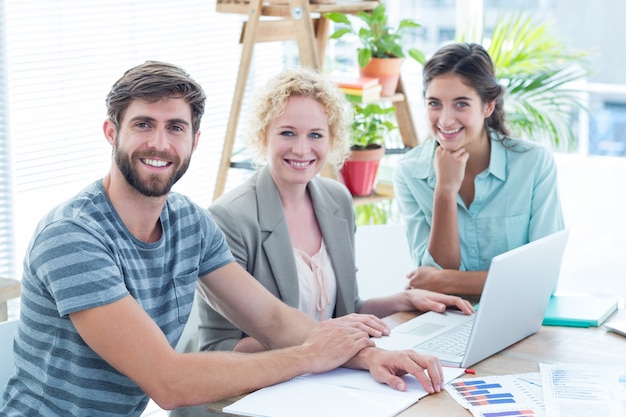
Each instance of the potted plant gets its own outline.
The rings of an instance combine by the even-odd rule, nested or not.
[[[545,23],[536,23],[529,17],[519,14],[515,14],[498,21],[490,38],[484,38],[483,42],[494,62],[497,77],[505,87],[505,109],[508,124],[514,136],[549,143],[558,148],[572,148],[576,142],[576,136],[572,128],[571,117],[573,110],[584,108],[579,91],[571,87],[573,83],[586,77],[589,73],[585,66],[586,52],[568,50],[561,42],[550,34],[550,26]]]
[[[371,12],[361,11],[354,15],[355,19],[343,13],[337,12],[328,13],[323,16],[334,22],[345,25],[330,35],[330,39],[338,39],[346,35],[352,35],[357,37],[362,46],[357,49],[358,59],[361,75],[378,78],[383,87],[380,95],[387,96],[395,94],[399,77],[401,64],[407,55],[423,65],[425,61],[425,56],[421,51],[415,48],[407,48],[403,42],[403,37],[409,30],[422,26],[418,23],[409,19],[402,19],[395,29],[388,24],[388,17],[385,6],[382,2]]]
[[[394,106],[384,107],[377,103],[369,104],[354,104],[355,115],[352,125],[352,142],[351,153],[340,171],[341,177],[343,182],[353,195],[358,196],[371,195],[378,168],[379,163],[385,153],[384,145],[386,136],[398,126],[389,120],[388,115],[396,111]]]

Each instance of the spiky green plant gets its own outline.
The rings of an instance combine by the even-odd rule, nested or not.
[[[585,67],[586,51],[571,51],[560,41],[550,34],[548,24],[537,22],[530,17],[522,14],[516,14],[498,20],[490,39],[483,37],[483,42],[494,62],[497,76],[506,89],[505,108],[508,124],[514,136],[551,143],[557,148],[570,149],[576,144],[576,134],[573,130],[571,120],[573,112],[585,108],[581,101],[580,92],[573,88],[571,84],[587,76],[589,72]]]

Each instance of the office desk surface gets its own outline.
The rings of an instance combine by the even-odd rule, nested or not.
[[[515,374],[530,372],[539,372],[539,363],[564,363],[597,365],[616,364],[626,366],[626,357],[623,353],[626,349],[626,337],[607,332],[603,327],[582,328],[547,326],[543,326],[537,333],[484,360],[472,367],[476,372],[476,376]],[[472,415],[463,408],[445,391],[424,398],[398,415],[398,417],[467,417]],[[384,319],[392,328],[413,317],[414,313],[398,313]],[[233,398],[206,406],[209,411],[220,414],[223,407],[233,402]],[[626,312],[621,308],[606,321],[626,321]]]
[[[615,334],[609,333],[602,327],[582,328],[547,326],[543,326],[539,332],[480,362],[471,368],[476,371],[476,375],[467,375],[471,377],[480,376],[515,374],[529,372],[539,372],[539,363],[565,363],[597,365],[610,363],[625,365],[626,361],[624,354],[626,347],[626,337]],[[462,408],[451,396],[445,392],[427,396],[414,405],[398,415],[398,417],[433,417],[437,416],[462,417],[472,416],[470,412]],[[626,320],[626,312],[622,308],[607,321]],[[409,318],[395,317],[393,322],[389,322],[390,325],[396,325]]]

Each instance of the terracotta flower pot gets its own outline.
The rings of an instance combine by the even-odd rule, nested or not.
[[[363,76],[378,78],[379,82],[382,86],[381,96],[390,96],[396,93],[398,83],[400,74],[400,69],[404,59],[402,58],[372,58],[370,62],[365,67],[360,69],[360,74]]]
[[[346,186],[353,196],[364,196],[371,195],[373,191],[373,187],[380,161],[386,152],[383,146],[379,148],[360,150],[354,150],[344,164],[340,171],[342,181]]]

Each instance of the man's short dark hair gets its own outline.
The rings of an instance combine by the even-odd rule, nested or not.
[[[107,116],[119,130],[119,124],[126,110],[133,100],[139,99],[152,102],[165,98],[175,97],[184,99],[191,106],[192,116],[192,129],[194,135],[199,129],[202,116],[204,111],[206,96],[201,86],[195,81],[181,68],[172,64],[156,61],[148,61],[126,71],[122,77],[113,85],[106,99]]]

